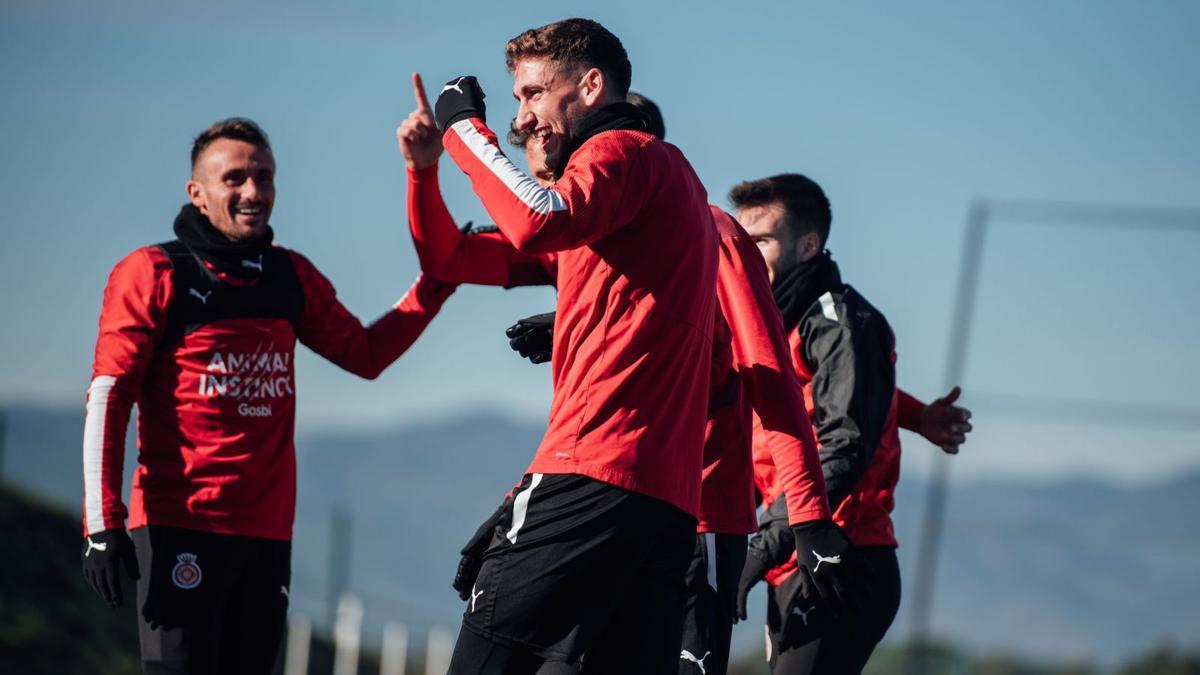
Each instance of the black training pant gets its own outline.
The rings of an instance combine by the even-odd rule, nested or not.
[[[687,600],[683,639],[680,652],[679,675],[724,675],[728,667],[730,644],[736,605],[738,583],[747,554],[747,536],[715,533],[698,533],[692,559],[686,576]]]
[[[768,660],[774,675],[859,674],[865,666],[877,644],[882,640],[895,617],[900,604],[901,584],[895,548],[887,546],[863,546],[858,548],[874,575],[872,591],[859,611],[849,612],[834,620],[814,621],[813,626],[819,626],[819,630],[808,630],[801,620],[792,620],[783,634],[768,631],[769,649]],[[769,611],[775,611],[778,606],[782,586],[771,591]]]
[[[638,673],[676,675],[685,606],[684,576],[695,544],[695,519],[669,503],[581,476],[568,474],[530,474],[514,492],[509,529],[497,529],[471,593],[449,671],[451,675],[516,675],[536,672],[546,661],[577,665],[586,673]]]
[[[290,580],[291,542],[229,535],[152,525],[131,530],[141,573],[137,586],[140,643],[144,672],[148,675],[170,674],[207,675],[268,675],[277,660],[285,630]]]

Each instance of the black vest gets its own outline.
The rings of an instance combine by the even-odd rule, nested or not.
[[[297,330],[304,306],[304,293],[289,255],[283,248],[271,247],[263,255],[263,272],[257,282],[243,287],[225,283],[184,243],[177,239],[157,245],[171,261],[174,293],[168,308],[166,327],[161,341],[163,345],[172,344],[205,325],[220,320],[241,318],[285,319]]]

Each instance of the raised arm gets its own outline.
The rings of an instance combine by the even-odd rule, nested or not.
[[[387,312],[366,327],[338,300],[333,285],[302,255],[289,251],[304,293],[304,308],[298,331],[298,339],[319,354],[344,369],[367,379],[374,379],[413,344],[440,309],[444,301],[453,293],[455,286],[421,275],[403,297]]]
[[[399,148],[406,161],[408,178],[407,205],[409,227],[423,272],[434,278],[453,283],[470,283],[510,287],[524,285],[554,284],[553,263],[546,256],[534,257],[520,253],[503,236],[467,237],[456,225],[442,197],[438,180],[438,160],[442,151],[441,135],[437,131],[420,76],[413,72],[413,85],[416,107],[397,130]]]

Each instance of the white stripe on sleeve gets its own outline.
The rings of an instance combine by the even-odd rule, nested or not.
[[[818,298],[821,305],[824,316],[829,319],[836,322],[839,321],[834,301],[830,292],[826,292]]]
[[[102,473],[104,433],[109,395],[117,379],[112,376],[98,376],[91,382],[88,391],[83,439],[83,464],[85,521],[89,534],[106,530],[103,519]]]
[[[547,214],[568,209],[565,199],[556,191],[542,187],[535,179],[524,173],[504,155],[495,144],[491,142],[475,128],[469,119],[465,119],[450,126],[455,131],[475,156],[515,195],[530,209],[539,214]]]
[[[529,503],[533,491],[540,483],[544,474],[538,473],[534,473],[529,488],[515,497],[513,508],[513,524],[507,533],[506,538],[515,545],[519,531],[525,522]]]

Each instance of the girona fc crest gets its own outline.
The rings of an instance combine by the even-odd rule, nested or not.
[[[191,553],[182,553],[177,556],[177,563],[172,571],[172,580],[175,585],[182,589],[191,589],[196,587],[201,583],[202,577],[202,571],[200,567],[196,562],[197,556]]]

